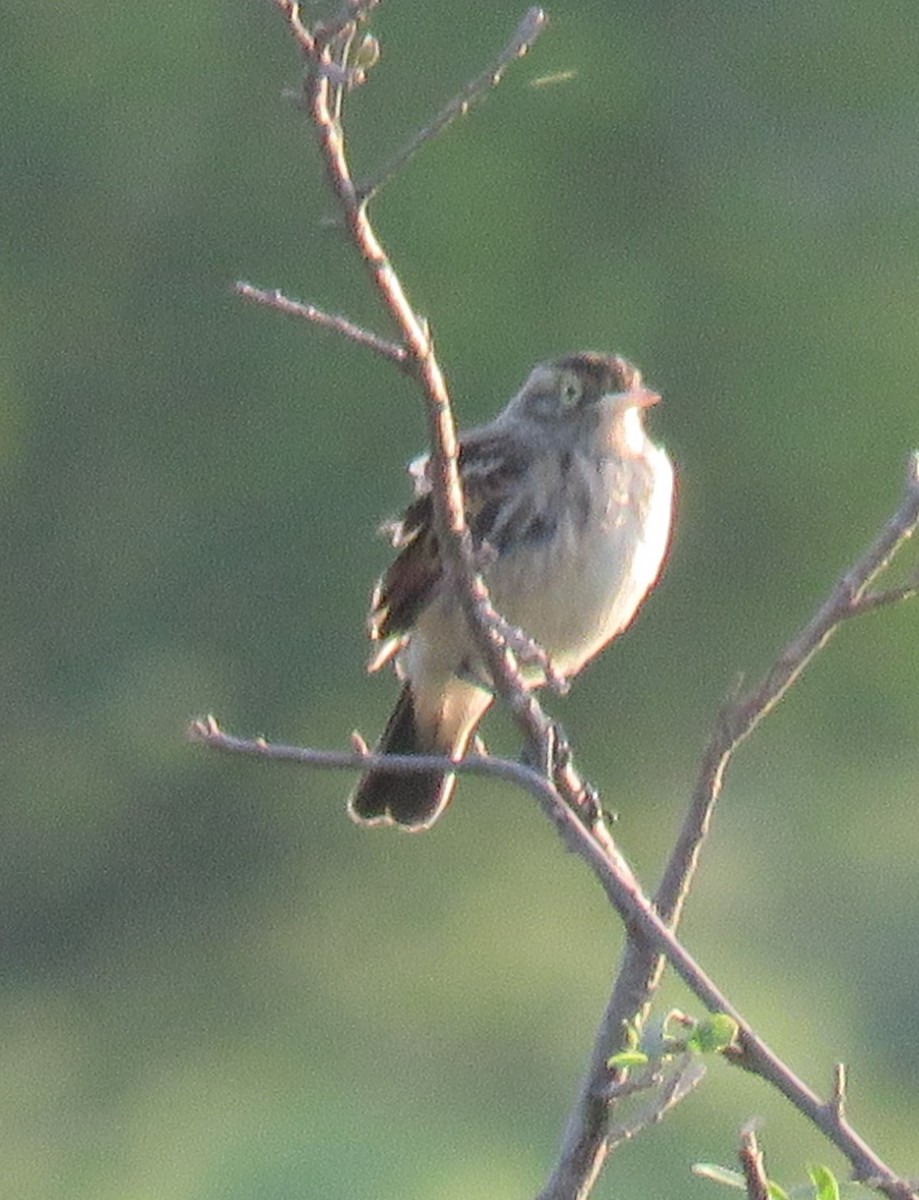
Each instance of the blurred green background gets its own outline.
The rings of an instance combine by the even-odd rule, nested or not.
[[[583,866],[565,854],[531,801],[508,787],[467,779],[447,819],[423,838],[355,829],[343,813],[349,778],[215,755],[182,741],[187,718],[211,710],[232,730],[333,748],[378,731],[395,692],[392,678],[364,678],[364,617],[371,581],[388,554],[374,527],[409,495],[401,465],[424,445],[423,411],[408,382],[347,342],[233,299],[231,282],[245,276],[388,330],[352,253],[343,247],[302,116],[281,95],[298,81],[297,54],[269,0],[141,4],[69,0],[10,8],[2,40],[0,459],[3,559],[0,1058],[4,1196],[33,1200],[286,1200],[305,1196],[514,1200],[535,1193],[553,1160],[621,945],[621,932]],[[462,424],[490,417],[538,359],[586,347],[626,352],[667,397],[654,424],[681,466],[681,523],[667,577],[633,630],[554,708],[577,743],[581,765],[620,814],[619,839],[650,887],[675,832],[718,704],[740,671],[754,679],[898,503],[906,451],[919,442],[919,12],[913,0],[746,3],[555,0],[549,32],[492,97],[383,193],[375,215],[416,305],[432,319]],[[851,1064],[853,1121],[901,1171],[919,1174],[919,819],[919,607],[914,603],[847,627],[735,762],[684,927],[688,945],[768,1039],[821,1091],[837,1058]],[[385,2],[374,24],[384,57],[350,107],[358,169],[377,165],[505,44],[523,5]],[[758,1113],[773,1175],[792,1183],[811,1159],[842,1171],[842,1161],[764,1086],[716,1065],[702,1091],[610,1165],[597,1197],[709,1196],[717,1189],[687,1175],[694,1159],[733,1160],[739,1124]],[[494,746],[515,749],[506,721],[488,728]],[[533,87],[542,76],[570,71],[570,81]],[[675,984],[668,1000],[696,1008]]]

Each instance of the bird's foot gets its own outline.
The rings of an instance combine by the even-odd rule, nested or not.
[[[587,826],[592,828],[603,822],[611,823],[617,820],[617,814],[602,807],[599,791],[593,784],[579,775],[574,766],[573,759],[573,748],[562,726],[553,720],[550,730],[551,777],[556,783],[565,787],[566,794],[575,794],[578,814]]]

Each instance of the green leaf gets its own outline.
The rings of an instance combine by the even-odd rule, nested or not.
[[[739,1030],[737,1022],[726,1013],[714,1013],[698,1024],[686,1041],[687,1049],[703,1054],[720,1053],[735,1044]]]
[[[746,1191],[746,1182],[743,1174],[738,1171],[709,1163],[698,1163],[693,1165],[691,1169],[694,1174],[742,1191]],[[789,1200],[788,1194],[779,1185],[768,1181],[768,1192],[772,1200]]]
[[[840,1200],[839,1186],[835,1177],[829,1169],[819,1165],[811,1165],[806,1168],[815,1189],[815,1200]]]
[[[354,53],[352,61],[354,66],[360,70],[367,71],[379,61],[380,55],[380,44],[376,37],[368,33],[364,37]]]
[[[696,1163],[691,1166],[692,1173],[700,1177],[709,1179],[715,1182],[743,1191],[747,1190],[743,1175],[738,1171],[726,1168],[716,1164],[706,1163]]]
[[[614,1069],[618,1069],[629,1068],[648,1065],[649,1059],[647,1055],[642,1052],[635,1050],[623,1051],[612,1056],[607,1061],[607,1066]]]

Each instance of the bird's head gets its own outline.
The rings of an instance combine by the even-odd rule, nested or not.
[[[532,432],[566,445],[593,444],[614,445],[626,452],[638,452],[643,441],[642,411],[660,401],[659,395],[645,387],[641,372],[622,356],[585,352],[538,365],[534,368],[520,391],[510,402],[502,415],[502,419],[525,423]]]

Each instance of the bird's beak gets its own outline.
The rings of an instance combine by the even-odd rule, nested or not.
[[[626,408],[639,408],[643,409],[652,407],[660,402],[661,398],[660,394],[652,391],[642,385],[623,392],[615,393],[609,393],[603,398],[608,402]]]
[[[661,400],[661,395],[647,388],[642,387],[634,390],[632,394],[634,397],[633,403],[638,407],[643,408],[648,408],[657,405]]]

